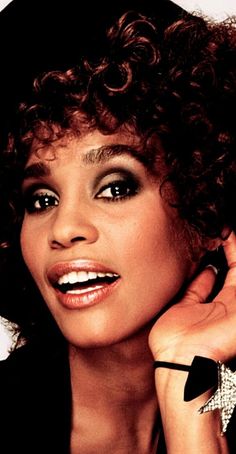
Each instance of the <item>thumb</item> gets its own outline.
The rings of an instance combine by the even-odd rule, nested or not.
[[[190,284],[187,289],[183,298],[182,303],[186,304],[201,303],[205,303],[212,291],[216,280],[217,273],[217,269],[212,265],[208,265]]]

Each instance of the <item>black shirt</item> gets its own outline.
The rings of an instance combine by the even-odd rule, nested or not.
[[[71,393],[69,367],[67,352],[62,349],[60,351],[27,345],[16,350],[5,360],[0,362],[0,454],[14,454],[18,453],[27,454],[69,454],[70,450],[71,410]],[[234,412],[227,431],[230,449],[229,453],[236,454],[236,412]],[[158,454],[166,453],[163,436],[158,447]]]
[[[70,425],[71,403],[69,369],[66,355],[62,352],[51,352],[25,346],[12,353],[6,361],[0,361],[0,454],[14,454],[18,452],[24,454],[69,454],[70,436]]]

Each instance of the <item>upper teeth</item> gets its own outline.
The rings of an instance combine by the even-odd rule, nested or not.
[[[82,271],[73,271],[63,275],[58,279],[58,283],[59,285],[66,284],[73,284],[79,282],[79,283],[89,281],[90,279],[94,279],[108,277],[118,277],[118,275],[114,273],[107,273],[88,271],[90,272]]]

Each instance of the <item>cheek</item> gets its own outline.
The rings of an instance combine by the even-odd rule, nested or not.
[[[183,227],[181,222],[176,221],[166,214],[162,207],[158,207],[157,211],[151,210],[143,209],[142,215],[134,215],[131,222],[124,222],[120,229],[119,233],[116,238],[118,244],[124,258],[124,262],[134,261],[138,263],[140,261],[151,266],[162,261],[163,265],[167,262],[184,261],[183,256],[186,260],[190,257],[187,251],[187,241],[183,233]]]
[[[162,306],[175,296],[185,281],[193,271],[193,264],[190,259],[188,251],[188,242],[183,229],[182,223],[171,218],[163,211],[156,213],[151,212],[144,214],[145,221],[139,224],[134,222],[129,235],[126,229],[120,237],[120,245],[122,253],[122,265],[134,287],[138,288],[139,296],[145,300],[149,299],[149,303]]]
[[[31,234],[30,230],[28,233],[27,230],[26,225],[24,219],[23,221],[20,236],[20,242],[21,250],[24,260],[28,266],[28,255],[30,256],[29,252],[28,254],[29,248],[29,246],[31,242],[30,238]]]
[[[43,248],[42,243],[43,235],[36,234],[34,226],[30,223],[24,220],[22,226],[20,240],[22,255],[27,266],[29,270],[33,275],[37,272],[37,268],[39,267],[41,262],[40,259],[43,253]]]

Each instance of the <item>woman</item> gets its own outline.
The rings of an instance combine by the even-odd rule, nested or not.
[[[65,71],[53,71],[42,75],[35,82],[32,97],[20,105],[15,127],[9,136],[8,147],[1,156],[3,170],[1,196],[3,219],[1,238],[2,289],[8,297],[1,302],[1,314],[19,326],[18,347],[1,366],[2,412],[3,441],[6,452],[108,453],[190,453],[199,452],[206,454],[233,452],[232,419],[226,436],[222,436],[219,410],[208,411],[206,401],[215,394],[211,384],[197,393],[199,382],[194,374],[191,383],[194,392],[184,400],[184,389],[191,363],[196,356],[206,358],[207,364],[227,363],[235,357],[235,286],[236,240],[234,234],[236,219],[233,207],[235,200],[235,123],[233,109],[235,104],[236,54],[235,28],[230,25],[212,25],[199,18],[184,17],[163,31],[155,20],[134,12],[126,12],[109,31],[104,48],[94,61],[84,58],[79,65]],[[227,263],[228,271],[223,287],[217,296]],[[215,264],[223,267],[217,278]],[[153,359],[157,367],[154,376]]]

